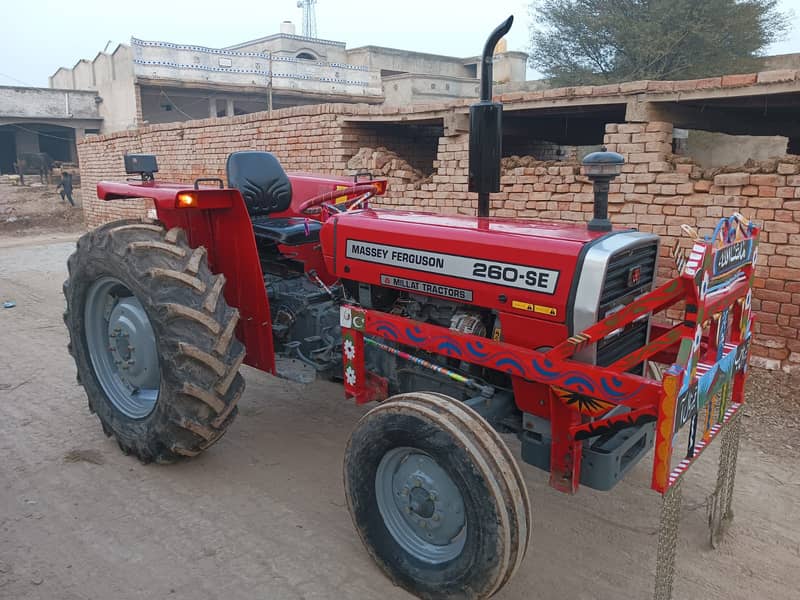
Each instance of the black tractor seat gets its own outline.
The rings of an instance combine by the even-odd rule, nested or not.
[[[256,239],[283,245],[294,246],[309,243],[319,243],[320,232],[322,225],[319,221],[297,217],[281,218],[271,218],[267,216],[251,218]]]
[[[288,210],[292,196],[291,182],[276,157],[270,153],[259,151],[242,151],[229,154],[226,167],[229,186],[240,190],[246,205],[257,240],[290,246],[318,242],[321,225],[318,221],[298,217],[282,218],[270,218],[268,214]]]

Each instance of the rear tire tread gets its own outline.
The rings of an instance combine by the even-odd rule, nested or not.
[[[69,277],[63,287],[67,303],[64,319],[70,333],[69,351],[77,363],[79,382],[87,391],[90,409],[99,416],[105,435],[113,435],[124,452],[134,454],[144,462],[173,462],[183,457],[195,456],[219,440],[236,417],[238,401],[244,391],[244,379],[237,373],[245,357],[244,348],[234,335],[240,313],[227,305],[222,294],[225,278],[209,271],[205,248],[190,248],[184,231],[178,227],[167,231],[160,223],[145,220],[111,222],[82,236],[68,262]],[[116,277],[132,290],[145,307],[156,334],[162,373],[161,389],[154,413],[140,421],[129,421],[112,407],[96,380],[83,336],[83,291],[94,279],[105,274]],[[158,421],[147,425],[152,417]]]
[[[170,279],[179,282],[188,286],[200,293],[204,293],[206,289],[206,285],[203,281],[196,277],[176,270],[159,268],[151,268],[148,272],[148,276],[158,279]]]

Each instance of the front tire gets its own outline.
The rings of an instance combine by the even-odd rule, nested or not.
[[[67,308],[64,317],[70,336],[69,350],[76,363],[79,383],[86,389],[90,409],[98,415],[105,433],[116,438],[123,452],[134,454],[143,462],[172,462],[182,457],[195,456],[219,440],[237,415],[236,404],[244,389],[244,380],[238,372],[245,350],[234,334],[239,312],[227,305],[222,294],[225,276],[212,274],[208,267],[205,248],[190,248],[182,229],[167,230],[158,223],[131,220],[110,223],[82,236],[68,262],[69,277],[64,286]]]
[[[424,599],[461,598],[488,598],[505,585],[522,562],[530,539],[531,515],[529,498],[521,474],[504,442],[477,412],[454,399],[435,393],[413,393],[396,395],[366,414],[357,424],[346,449],[344,470],[345,490],[352,519],[367,550],[393,582]]]

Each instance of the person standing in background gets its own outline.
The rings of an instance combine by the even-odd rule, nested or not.
[[[61,176],[61,180],[56,189],[57,192],[60,187],[60,194],[62,201],[66,199],[74,208],[75,204],[72,197],[73,185],[73,177],[71,173],[64,171]]]

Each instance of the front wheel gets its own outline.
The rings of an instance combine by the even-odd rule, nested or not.
[[[79,381],[86,390],[90,409],[98,415],[105,433],[116,438],[122,450],[144,461],[171,462],[181,457],[197,455],[219,439],[236,416],[236,404],[244,389],[244,380],[238,372],[245,350],[234,334],[239,312],[227,305],[223,296],[224,276],[212,274],[207,265],[205,248],[190,248],[183,231],[141,221],[124,221],[107,224],[82,236],[68,262],[69,277],[63,286],[68,308],[63,316],[70,335],[69,349],[76,363]]]
[[[505,443],[478,413],[453,398],[433,393],[411,393],[394,396],[365,415],[353,431],[345,455],[344,476],[347,501],[353,521],[368,552],[394,582],[419,597],[429,599],[460,598],[488,598],[506,584],[521,563],[529,543],[531,523],[530,503],[522,476]]]

